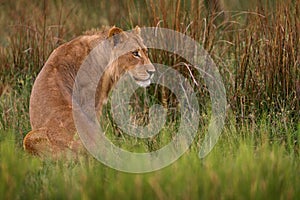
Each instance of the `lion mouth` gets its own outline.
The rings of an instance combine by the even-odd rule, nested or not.
[[[135,77],[132,77],[136,80],[134,81],[141,82],[142,82],[150,80],[150,78],[144,79],[139,78]]]

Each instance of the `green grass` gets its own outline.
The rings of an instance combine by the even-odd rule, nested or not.
[[[131,174],[120,172],[105,166],[91,157],[82,157],[77,161],[60,161],[41,160],[25,153],[20,147],[15,144],[15,132],[11,131],[5,132],[1,131],[0,152],[0,199],[93,199],[97,198],[114,199],[297,199],[300,194],[300,180],[298,176],[300,171],[299,156],[294,155],[293,151],[288,152],[284,145],[277,144],[271,144],[267,141],[262,141],[259,145],[255,145],[254,137],[247,133],[244,138],[236,137],[238,133],[226,130],[223,134],[221,139],[210,154],[204,159],[200,160],[197,155],[197,149],[195,145],[177,161],[171,165],[159,171],[143,174]],[[263,128],[262,130],[256,134],[264,134]]]
[[[300,0],[272,1],[249,1],[223,0],[225,15],[218,13],[223,6],[214,11],[208,11],[207,4],[192,0],[187,1],[153,0],[122,0],[100,1],[96,0],[82,1],[75,0],[33,1],[20,0],[15,2],[2,0],[0,7],[0,61],[0,199],[232,199],[297,199],[300,195],[300,69],[299,61],[300,49],[299,35],[300,31]],[[224,130],[217,144],[211,153],[203,159],[198,158],[199,141],[194,142],[190,148],[181,158],[171,165],[159,171],[143,174],[127,174],[107,167],[91,157],[81,157],[77,160],[61,161],[43,160],[25,153],[22,147],[22,139],[31,130],[28,109],[31,88],[38,73],[54,48],[89,29],[114,24],[127,30],[135,26],[157,26],[158,22],[160,27],[168,28],[185,33],[200,43],[210,54],[218,66],[225,85],[229,107]],[[167,114],[171,121],[156,138],[150,140],[138,140],[124,134],[113,126],[108,127],[110,139],[117,145],[130,151],[143,152],[155,150],[169,142],[176,128],[178,116],[175,111]],[[208,103],[203,100],[210,98],[200,77],[192,70],[193,75],[199,82],[198,94],[201,113],[199,136],[200,141],[210,115]],[[150,99],[165,106],[176,106],[176,100],[165,88],[159,87],[156,95],[149,88]],[[150,57],[152,61],[172,66],[183,61],[177,57],[161,51],[150,51]],[[144,107],[140,99],[136,99],[136,112],[142,112]],[[189,79],[191,74],[182,68],[173,67]],[[101,123],[113,125],[109,114],[108,120]]]

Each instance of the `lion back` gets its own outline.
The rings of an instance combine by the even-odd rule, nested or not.
[[[92,49],[94,45],[95,41],[101,40],[104,38],[103,34],[95,34],[93,35],[87,35],[81,36],[69,42],[62,45],[53,51],[49,58],[40,72],[36,79],[31,93],[30,104],[30,120],[33,130],[45,127],[63,127],[69,129],[75,129],[72,114],[72,93],[74,81],[81,64]]]

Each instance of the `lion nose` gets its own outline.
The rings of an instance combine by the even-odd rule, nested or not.
[[[155,72],[154,70],[147,70],[147,72],[150,76],[151,78]]]

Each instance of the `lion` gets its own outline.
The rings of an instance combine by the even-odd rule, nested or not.
[[[151,62],[147,54],[147,49],[141,37],[141,31],[138,26],[130,32],[126,32],[117,27],[113,27],[97,32],[93,31],[78,37],[60,46],[53,51],[35,80],[31,93],[29,109],[30,119],[32,130],[24,137],[23,146],[26,151],[32,154],[40,156],[50,156],[54,157],[62,155],[68,152],[72,154],[80,154],[80,152],[85,151],[82,143],[77,135],[72,113],[72,93],[76,75],[81,65],[90,53],[101,41],[108,40],[111,47],[111,55],[118,51],[123,46],[128,46],[135,47],[130,51],[113,60],[113,56],[107,56],[107,66],[98,84],[95,96],[95,109],[101,116],[102,107],[107,101],[110,91],[121,76],[127,71],[141,87],[147,87],[151,82],[150,80],[155,72],[155,68]]]

